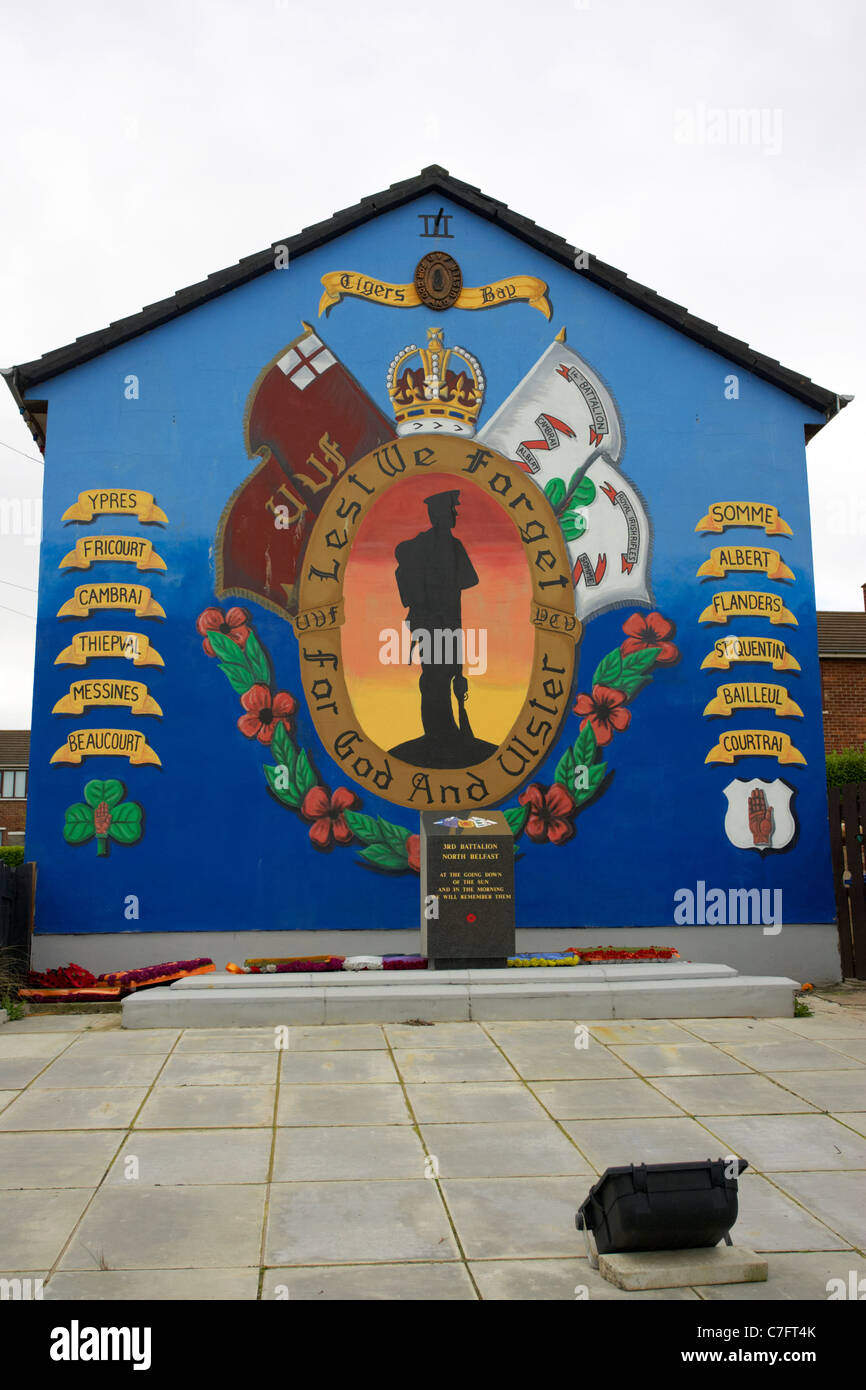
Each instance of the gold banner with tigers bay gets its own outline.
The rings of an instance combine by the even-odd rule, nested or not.
[[[324,289],[318,309],[319,316],[326,314],[347,295],[392,307],[418,307],[422,302],[413,283],[397,284],[382,281],[358,272],[344,272],[334,271],[321,276]],[[520,275],[503,279],[479,287],[463,287],[453,307],[468,310],[481,310],[511,302],[526,301],[550,320],[552,312],[547,296],[548,285],[535,276]]]

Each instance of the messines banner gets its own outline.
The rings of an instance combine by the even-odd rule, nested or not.
[[[150,695],[147,685],[141,682],[118,679],[94,679],[72,682],[68,692],[54,706],[52,712],[56,714],[83,714],[88,707],[126,707],[134,714],[161,716],[163,712],[156,700]]]
[[[765,617],[773,625],[798,626],[797,618],[784,606],[781,595],[758,591],[724,591],[713,595],[711,602],[701,613],[698,622],[726,624],[730,617]]]
[[[729,669],[732,663],[770,663],[775,671],[800,671],[800,664],[788,650],[784,641],[774,638],[734,635],[716,640],[711,652],[703,659],[701,669]]]
[[[147,635],[126,631],[90,631],[75,634],[70,645],[63,649],[55,659],[55,664],[85,665],[89,659],[102,658],[121,658],[131,661],[134,666],[164,666],[164,659],[151,644]]]
[[[409,308],[421,306],[422,302],[414,283],[399,284],[383,281],[355,271],[334,271],[324,275],[321,280],[324,290],[319,305],[318,316],[325,315],[347,295],[391,307]],[[547,319],[551,318],[551,307],[547,297],[548,287],[544,281],[529,275],[517,275],[476,287],[462,287],[452,307],[467,310],[480,310],[511,302],[524,301],[544,314]]]
[[[102,535],[79,538],[74,547],[61,561],[59,568],[89,569],[94,561],[135,563],[138,570],[166,570],[166,563],[153,548],[153,543],[149,539],[120,535]]]
[[[120,583],[103,583],[76,587],[72,598],[66,601],[58,611],[57,617],[89,617],[92,610],[121,609],[134,609],[136,617],[166,617],[165,611],[146,586]]]
[[[792,744],[789,734],[765,730],[732,730],[721,735],[717,743],[706,756],[705,763],[716,763],[729,764],[743,756],[776,757],[780,764],[806,764],[805,756]]]
[[[138,489],[107,488],[103,489],[89,489],[79,493],[77,501],[66,510],[61,518],[63,522],[91,522],[96,516],[109,515],[135,515],[141,523],[168,524],[168,519],[164,511],[157,506],[151,493]]]
[[[729,717],[733,711],[743,709],[771,709],[778,717],[803,717],[803,712],[799,705],[791,699],[785,687],[777,684],[755,683],[724,684],[717,687],[716,697],[710,700],[703,711],[704,715],[717,715]]]
[[[709,558],[697,569],[697,577],[724,577],[729,571],[760,573],[774,580],[794,580],[794,574],[782,560],[779,552],[772,548],[737,546],[713,547]]]
[[[125,756],[132,765],[151,764],[161,767],[161,761],[154,749],[149,745],[144,734],[134,730],[101,728],[75,731],[69,734],[64,743],[51,757],[50,763],[80,763],[83,758],[96,755]]]
[[[695,528],[696,532],[723,532],[726,527],[762,527],[767,535],[793,535],[792,529],[780,516],[777,508],[772,504],[743,501],[714,502],[709,506],[707,514],[699,521]]]

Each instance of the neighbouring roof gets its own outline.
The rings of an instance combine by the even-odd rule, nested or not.
[[[819,657],[854,657],[866,660],[866,612],[819,612],[817,614],[818,647]]]
[[[363,198],[360,202],[219,272],[99,331],[82,336],[74,342],[2,372],[39,446],[44,447],[45,402],[26,399],[39,384],[274,269],[275,248],[286,247],[290,258],[304,254],[375,217],[428,193],[440,194],[498,224],[523,241],[573,269],[578,249],[562,238],[508,208],[506,204],[457,179],[440,166],[432,164],[415,177],[394,184],[385,191]],[[819,386],[806,377],[727,334],[587,252],[587,267],[574,271],[811,406],[829,420],[851,399]],[[808,426],[808,439],[820,426]]]
[[[27,767],[29,763],[30,731],[26,730],[20,731],[0,731],[0,768]]]

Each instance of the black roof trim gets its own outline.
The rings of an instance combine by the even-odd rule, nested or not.
[[[307,253],[349,230],[426,193],[437,192],[508,229],[515,237],[572,268],[579,249],[471,185],[454,178],[443,167],[431,164],[417,176],[391,185],[387,190],[363,198],[357,204],[221,271],[97,332],[90,333],[65,346],[2,373],[26,418],[30,415],[25,398],[32,388],[273,269],[276,248],[286,247],[290,257]],[[727,334],[588,253],[586,267],[575,271],[802,401],[830,419],[852,399],[816,385],[808,378],[753,350],[746,343]]]

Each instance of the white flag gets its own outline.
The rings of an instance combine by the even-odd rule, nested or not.
[[[583,621],[605,610],[630,603],[653,604],[647,573],[652,542],[649,521],[641,496],[616,466],[624,448],[623,428],[613,396],[592,368],[564,342],[554,341],[477,436],[480,442],[518,462],[552,503],[566,539],[575,583],[576,613]]]

